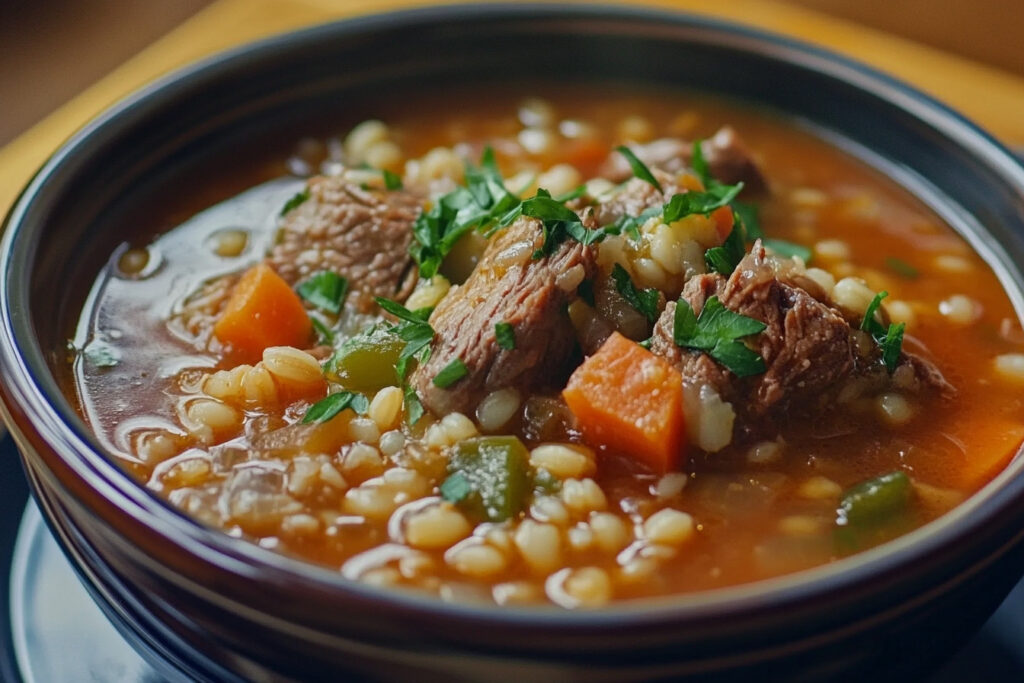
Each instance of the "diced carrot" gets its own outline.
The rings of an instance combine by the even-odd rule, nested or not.
[[[234,354],[247,361],[254,361],[260,358],[264,349],[273,346],[293,346],[301,348],[309,342],[312,332],[312,323],[299,297],[283,279],[268,265],[261,263],[245,272],[235,286],[224,310],[213,329],[215,336]]]
[[[705,190],[703,183],[698,176],[692,173],[687,172],[680,175],[678,179],[679,186],[689,191],[702,192]]]
[[[574,140],[569,144],[565,160],[568,164],[576,168],[586,177],[596,174],[600,165],[608,156],[610,151],[607,144],[593,138],[582,138]]]
[[[734,218],[732,209],[728,206],[722,206],[712,212],[710,217],[714,224],[717,234],[723,243],[733,229]]]
[[[962,490],[974,491],[998,474],[1018,451],[1024,439],[1024,425],[1007,420],[994,420],[975,426],[971,441],[971,447],[957,468],[955,474],[955,480]]]
[[[664,473],[678,468],[683,454],[684,423],[682,409],[682,379],[679,371],[666,361],[618,333],[613,333],[595,354],[587,359],[572,375],[562,395],[576,418],[583,435],[591,444],[605,447],[619,454],[636,459],[657,473]]]

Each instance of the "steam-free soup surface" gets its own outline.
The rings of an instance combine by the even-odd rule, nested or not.
[[[382,105],[363,121],[332,121],[325,136],[298,137],[254,163],[158,192],[129,222],[140,237],[117,251],[98,278],[75,337],[74,378],[83,413],[111,452],[145,485],[197,520],[274,550],[324,565],[358,581],[434,593],[446,600],[590,607],[630,598],[692,592],[753,581],[835,561],[927,523],[951,509],[999,473],[1024,437],[1022,334],[1017,315],[994,273],[962,239],[898,185],[794,124],[769,114],[695,95],[563,92]],[[728,324],[715,327],[703,314],[723,306]],[[690,142],[706,141],[696,160]]]

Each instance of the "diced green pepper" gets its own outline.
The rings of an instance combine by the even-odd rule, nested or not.
[[[834,539],[837,551],[844,555],[877,545],[904,533],[914,526],[914,515],[910,505],[912,486],[909,477],[902,472],[896,471],[857,484],[847,490],[842,497],[837,512],[835,534]]]
[[[376,326],[341,343],[330,362],[326,365],[326,374],[329,379],[337,382],[349,390],[371,395],[383,387],[396,385],[398,381],[395,368],[406,342],[390,332],[383,326]]]
[[[504,521],[519,513],[525,506],[527,497],[531,489],[531,481],[528,450],[517,437],[510,436],[490,436],[464,440],[453,450],[448,464],[449,480],[462,480],[468,484],[468,491],[460,491],[457,504],[475,518],[496,522]],[[442,490],[463,489],[462,485],[446,487],[443,483]]]
[[[842,497],[837,512],[837,519],[840,524],[868,524],[886,521],[894,515],[903,511],[909,502],[911,491],[911,483],[906,474],[900,471],[894,471],[857,484],[847,490]]]

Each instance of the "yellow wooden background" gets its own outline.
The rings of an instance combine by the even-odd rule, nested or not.
[[[4,213],[33,172],[60,143],[92,117],[123,96],[159,76],[199,58],[254,39],[308,25],[342,17],[426,4],[411,0],[218,0],[172,31],[0,150],[0,211]],[[809,9],[772,0],[650,0],[640,3],[630,0],[623,4],[637,4],[688,11],[723,18],[785,34],[833,49],[882,69],[921,88],[967,115],[1009,145],[1024,145],[1024,78],[844,20],[831,17]]]

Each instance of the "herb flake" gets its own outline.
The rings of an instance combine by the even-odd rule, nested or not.
[[[810,264],[813,254],[812,250],[804,246],[783,240],[770,238],[764,238],[761,243],[766,247],[770,249],[775,253],[784,257],[790,258],[795,256],[799,258],[806,264]]]
[[[634,176],[648,183],[660,192],[664,192],[662,186],[647,166],[637,157],[633,151],[626,146],[623,145],[615,148],[628,162]]]
[[[912,280],[917,278],[920,274],[919,270],[910,264],[903,260],[895,257],[889,257],[885,259],[885,265],[891,270],[905,279]]]
[[[294,195],[286,201],[281,210],[279,216],[283,217],[284,216],[302,204],[310,198],[310,193],[307,187]]]
[[[403,183],[401,177],[397,174],[386,169],[381,169],[382,174],[386,189],[390,191],[399,190],[403,188]]]
[[[901,354],[903,337],[905,330],[905,323],[892,323],[886,328],[875,316],[883,299],[888,296],[888,291],[879,291],[869,304],[866,310],[860,326],[860,329],[870,334],[879,346],[885,367],[890,374],[896,369]]]
[[[464,500],[469,496],[473,489],[470,483],[462,472],[455,472],[447,477],[442,483],[439,488],[440,494],[443,500],[456,504]]]
[[[316,307],[336,315],[340,312],[349,287],[347,279],[332,271],[324,270],[312,275],[297,286],[296,290],[301,297]]]
[[[635,286],[628,272],[620,264],[615,263],[611,275],[617,290],[626,302],[645,317],[650,322],[656,322],[658,315],[659,291],[653,288],[641,289]]]
[[[762,373],[767,369],[762,357],[738,340],[761,332],[767,327],[762,322],[734,312],[724,307],[716,295],[708,298],[699,316],[695,315],[693,309],[685,299],[680,298],[676,306],[673,323],[673,339],[678,346],[707,352],[714,359],[731,371],[739,378]]]
[[[460,358],[455,358],[447,365],[434,377],[432,381],[434,385],[440,388],[447,388],[468,375],[468,369]]]
[[[515,330],[513,325],[507,322],[500,322],[495,324],[495,335],[498,346],[503,349],[508,350],[514,350],[516,346]]]
[[[369,402],[365,395],[348,391],[341,391],[329,395],[311,406],[303,417],[302,422],[304,424],[325,422],[331,419],[347,408],[352,408],[357,414],[365,414],[369,406]]]

